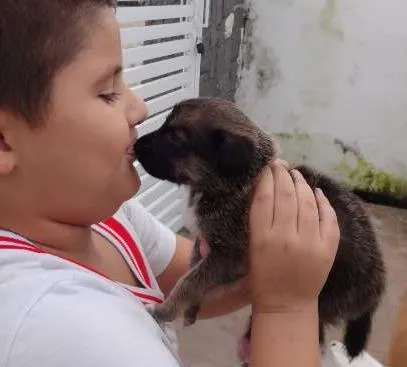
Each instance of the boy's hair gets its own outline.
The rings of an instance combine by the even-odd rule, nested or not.
[[[34,123],[45,116],[52,94],[53,81],[57,72],[72,61],[84,45],[86,27],[91,27],[100,9],[104,7],[116,7],[116,0],[0,0],[0,109],[4,109],[21,116],[29,122]]]

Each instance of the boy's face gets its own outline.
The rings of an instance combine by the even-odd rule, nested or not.
[[[134,195],[140,187],[140,180],[133,165],[134,159],[127,151],[136,137],[135,124],[142,122],[147,116],[146,104],[125,87],[121,77],[120,68],[122,61],[119,28],[112,9],[102,9],[96,23],[85,29],[88,33],[87,46],[68,67],[60,71],[55,78],[50,113],[39,129],[33,129],[23,122],[16,124],[9,144],[15,157],[15,166],[8,176],[14,180],[14,190],[18,190],[17,195],[26,202],[27,208],[34,209],[40,215],[66,223],[77,224],[89,224],[113,214],[120,204]]]

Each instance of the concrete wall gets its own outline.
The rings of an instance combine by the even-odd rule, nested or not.
[[[277,134],[285,157],[296,162],[306,162],[323,169],[359,188],[379,192],[389,192],[393,195],[407,197],[407,42],[407,2],[402,0],[373,1],[369,0],[254,0],[249,3],[250,11],[243,51],[241,55],[242,67],[239,71],[240,82],[235,101],[254,119],[269,131]]]
[[[211,0],[209,27],[203,30],[203,41],[205,52],[202,58],[201,70],[200,91],[200,96],[216,96],[230,100],[234,100],[237,86],[239,62],[238,60],[245,21],[246,14],[244,0]]]

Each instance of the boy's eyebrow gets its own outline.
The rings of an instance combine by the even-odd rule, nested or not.
[[[107,68],[98,78],[94,84],[97,86],[101,85],[108,81],[110,78],[118,76],[122,71],[122,65],[115,65]]]

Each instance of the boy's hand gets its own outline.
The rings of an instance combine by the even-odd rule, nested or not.
[[[315,195],[300,173],[294,170],[290,174],[282,163],[277,163],[265,169],[256,189],[250,213],[250,271],[251,295],[254,312],[262,313],[285,312],[296,312],[315,304],[332,266],[339,242],[340,233],[335,212],[322,192],[318,190]]]

